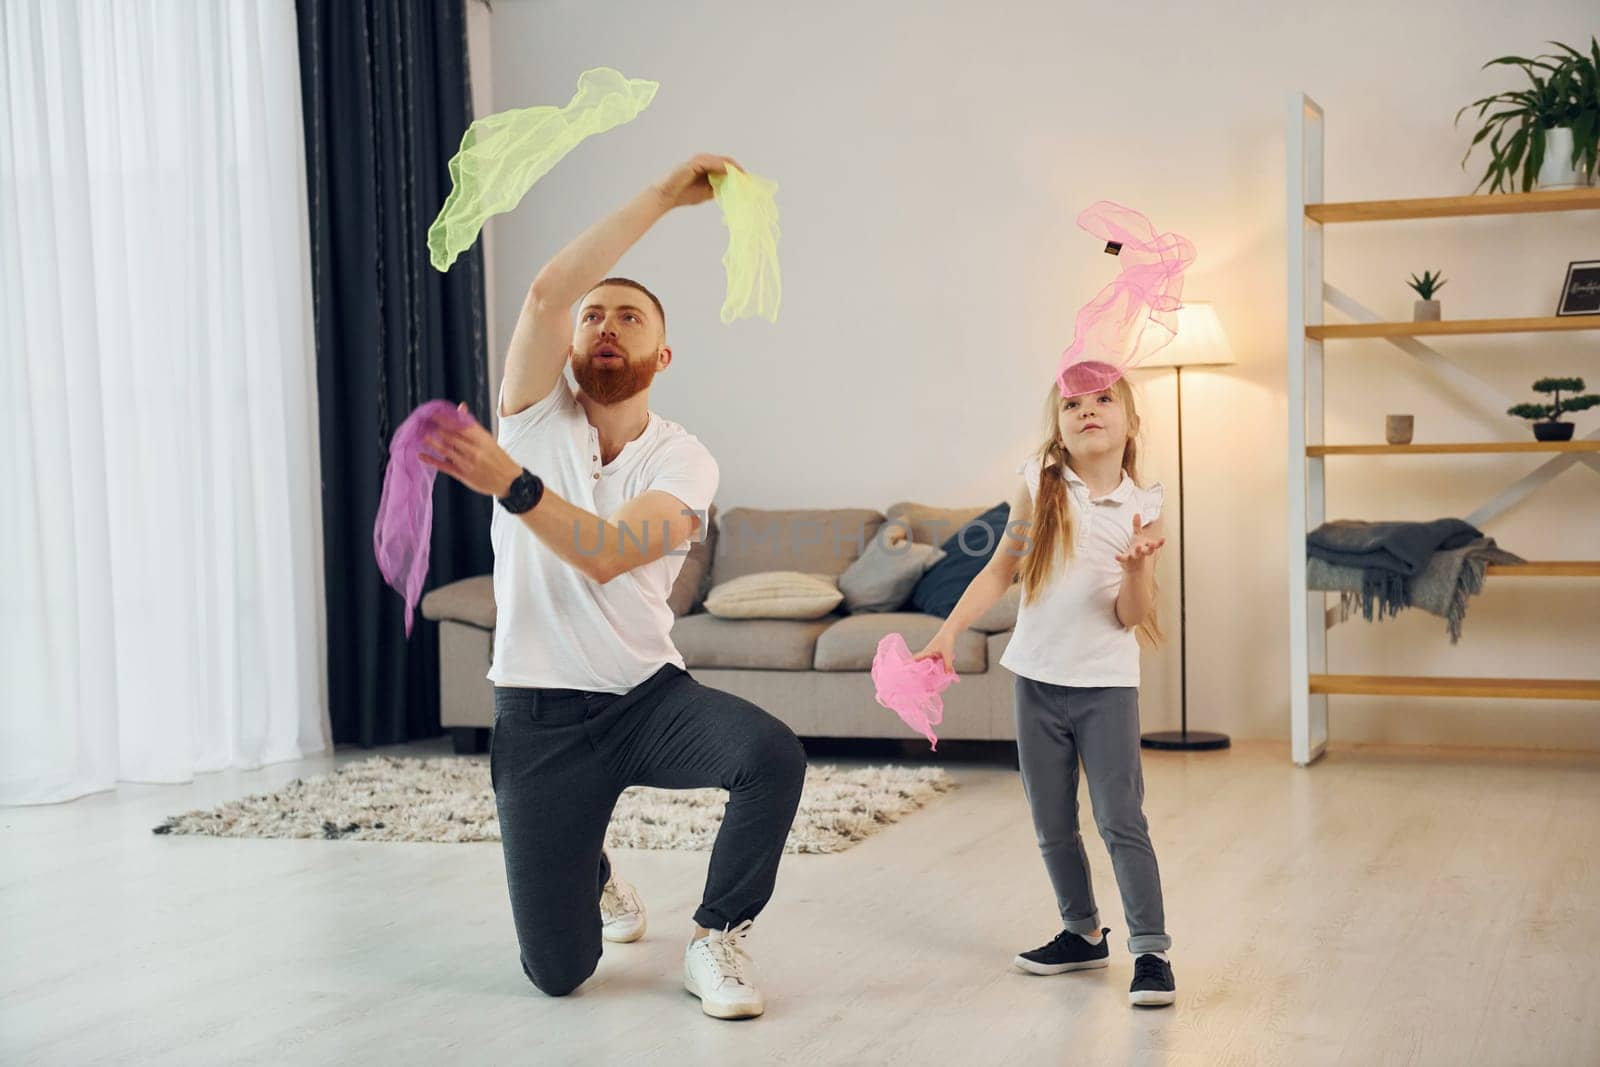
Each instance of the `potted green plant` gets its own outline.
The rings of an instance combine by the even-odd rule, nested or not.
[[[1574,427],[1572,423],[1561,421],[1560,416],[1565,413],[1586,410],[1600,404],[1600,395],[1582,393],[1586,383],[1580,378],[1542,378],[1532,384],[1533,391],[1555,398],[1550,403],[1522,403],[1508,409],[1508,414],[1533,421],[1535,438],[1540,441],[1569,441],[1573,438]],[[1561,393],[1578,394],[1563,397]]]
[[[1407,284],[1415,290],[1420,299],[1414,302],[1414,321],[1439,321],[1441,317],[1441,304],[1433,295],[1446,283],[1441,272],[1425,271],[1419,278],[1414,272]]]
[[[1600,43],[1593,36],[1588,54],[1558,42],[1551,42],[1560,52],[1533,57],[1507,56],[1488,61],[1483,68],[1499,65],[1518,67],[1528,80],[1528,88],[1498,93],[1471,103],[1457,112],[1456,124],[1467,111],[1475,109],[1482,123],[1461,162],[1464,169],[1473,150],[1487,139],[1491,159],[1476,189],[1489,185],[1491,192],[1531,191],[1536,186],[1547,189],[1568,188],[1589,184],[1597,168],[1600,143]]]

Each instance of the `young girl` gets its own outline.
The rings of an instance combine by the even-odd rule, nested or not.
[[[1132,391],[1120,378],[1102,391],[1063,398],[1052,384],[1045,442],[1020,469],[1022,480],[1011,501],[1007,536],[918,659],[936,656],[953,666],[955,639],[1003,595],[1020,571],[1024,591],[1015,630],[1000,663],[1015,674],[1015,712],[1021,772],[1039,843],[1065,929],[1046,945],[1016,956],[1015,965],[1037,975],[1107,967],[1109,950],[1094,897],[1078,819],[1079,761],[1086,775],[1096,823],[1108,849],[1130,928],[1129,951],[1136,957],[1129,1003],[1141,1006],[1171,1005],[1175,998],[1158,869],[1144,814],[1138,714],[1139,631],[1156,640],[1154,560],[1164,541],[1161,530],[1162,488],[1139,485],[1136,463],[1139,422]]]

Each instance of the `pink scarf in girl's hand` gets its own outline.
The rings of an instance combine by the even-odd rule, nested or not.
[[[871,671],[878,704],[896,712],[904,722],[929,740],[932,749],[936,751],[937,741],[933,728],[942,721],[942,692],[959,679],[955,672],[946,669],[938,659],[915,660],[900,633],[888,633],[878,643]]]
[[[437,427],[464,429],[476,421],[448,400],[430,400],[421,405],[410,414],[393,435],[373,536],[376,561],[385,581],[405,598],[405,633],[410,637],[415,607],[419,602],[429,563],[432,510],[432,491],[437,471],[417,458],[422,451],[434,456],[423,439]]]
[[[1121,378],[1129,368],[1165,346],[1176,335],[1183,283],[1182,274],[1195,260],[1195,248],[1188,239],[1173,233],[1158,234],[1150,221],[1138,212],[1110,201],[1101,201],[1082,211],[1077,220],[1079,226],[1106,242],[1120,244],[1121,273],[1077,312],[1074,342],[1062,353],[1057,380],[1063,397],[1102,391]]]

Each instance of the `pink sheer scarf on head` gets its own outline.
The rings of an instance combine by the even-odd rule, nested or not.
[[[933,750],[938,746],[934,729],[942,720],[943,707],[941,693],[960,678],[936,659],[915,660],[903,636],[898,633],[888,633],[878,644],[871,671],[878,704],[896,712],[903,721],[928,739]]]
[[[465,429],[476,421],[448,400],[430,400],[416,408],[393,434],[374,530],[374,548],[377,565],[386,582],[405,598],[405,627],[408,638],[412,630],[415,607],[419,601],[428,568],[433,505],[432,491],[437,471],[417,458],[423,452],[433,455],[423,439],[436,428]]]
[[[1101,201],[1082,211],[1077,220],[1080,227],[1119,249],[1120,274],[1077,312],[1074,341],[1061,355],[1057,381],[1063,398],[1101,391],[1122,378],[1128,369],[1166,345],[1176,335],[1184,272],[1195,259],[1195,248],[1188,239],[1173,233],[1157,233],[1151,221],[1138,212],[1110,201]]]

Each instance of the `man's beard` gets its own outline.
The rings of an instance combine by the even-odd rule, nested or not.
[[[597,365],[594,356],[574,362],[574,375],[581,390],[599,404],[610,405],[625,401],[649,387],[655,374],[655,367],[652,361],[638,361],[625,357],[620,365],[608,366]]]

